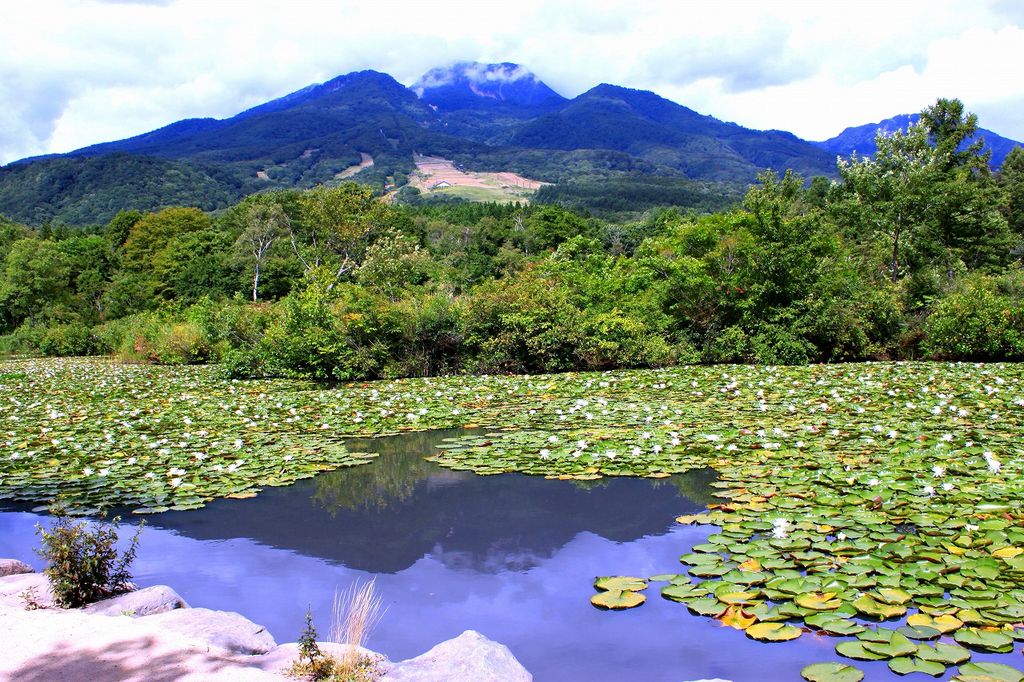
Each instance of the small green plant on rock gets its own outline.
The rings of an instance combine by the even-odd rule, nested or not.
[[[108,526],[92,525],[85,521],[74,523],[61,510],[55,512],[55,522],[48,532],[39,524],[37,530],[42,540],[42,548],[36,551],[47,563],[45,571],[57,605],[64,608],[75,608],[131,590],[130,566],[135,558],[139,540],[144,523],[140,524],[125,551],[121,554],[116,547],[120,518],[116,516]]]
[[[288,670],[289,676],[319,681],[331,679],[334,672],[334,661],[329,657],[323,655],[317,642],[317,632],[312,620],[311,610],[307,607],[305,627],[298,642],[299,657]]]

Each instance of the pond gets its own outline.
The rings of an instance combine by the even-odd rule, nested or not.
[[[139,584],[170,584],[194,606],[237,611],[268,628],[280,642],[298,639],[307,603],[322,633],[327,630],[334,591],[373,578],[388,610],[367,645],[396,659],[411,657],[469,628],[507,645],[538,680],[677,680],[719,676],[735,680],[763,679],[765,645],[746,640],[737,631],[714,626],[655,595],[645,607],[622,613],[599,612],[590,605],[592,577],[606,573],[650,575],[678,565],[678,555],[708,537],[710,529],[675,525],[674,516],[701,510],[710,498],[707,485],[715,476],[706,470],[659,480],[622,478],[565,482],[515,474],[485,476],[448,470],[423,459],[449,431],[349,441],[348,448],[381,453],[370,465],[327,473],[286,487],[270,488],[251,500],[217,500],[203,509],[149,516],[134,573]],[[0,556],[17,557],[37,565],[35,524],[47,519],[23,506],[7,505],[0,515]],[[806,655],[797,647],[777,647],[767,653],[779,670],[797,674]]]
[[[348,441],[348,448],[381,453],[370,465],[327,473],[242,500],[218,500],[199,510],[149,516],[134,571],[140,585],[170,584],[192,605],[237,611],[268,628],[279,641],[297,640],[308,604],[322,633],[327,631],[334,591],[374,578],[387,610],[367,645],[396,660],[411,657],[470,628],[506,645],[540,682],[562,680],[678,680],[722,677],[736,682],[772,679],[799,679],[799,670],[810,661],[837,660],[830,637],[806,637],[783,646],[753,642],[738,632],[657,597],[653,586],[648,604],[625,612],[602,612],[590,606],[591,578],[599,574],[651,575],[675,569],[680,555],[712,533],[711,527],[678,526],[673,517],[705,509],[715,475],[708,469],[663,479],[609,478],[593,481],[559,481],[515,474],[484,476],[445,469],[421,458],[454,432],[441,431]],[[24,506],[8,505],[0,513],[0,554],[37,564],[35,524],[48,520]],[[891,676],[884,663],[862,664],[880,676]]]

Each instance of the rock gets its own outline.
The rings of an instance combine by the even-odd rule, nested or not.
[[[4,577],[18,574],[35,573],[34,568],[25,563],[15,559],[6,559],[0,558],[0,577]]]
[[[253,665],[266,672],[277,674],[284,674],[299,657],[298,643],[287,643],[280,645],[263,655],[253,659]],[[329,642],[317,642],[318,646],[323,654],[338,660],[342,659],[349,650],[349,645],[338,644]],[[382,655],[362,647],[355,647],[359,654],[375,659],[383,665],[388,660]]]
[[[492,641],[475,631],[467,630],[457,637],[439,644],[420,656],[386,666],[382,680],[389,682],[532,682],[533,677],[515,658],[506,646]]]
[[[254,623],[238,613],[212,610],[203,608],[182,608],[143,617],[144,621],[233,653],[250,654],[264,654],[276,647],[276,642],[263,626]]]
[[[82,611],[93,614],[112,616],[126,615],[134,618],[152,615],[183,608],[188,608],[188,604],[172,588],[161,585],[157,585],[103,600],[83,607]]]
[[[46,575],[42,573],[23,573],[0,577],[0,605],[21,609],[33,607],[25,597],[31,594],[36,608],[50,608],[54,606],[53,594]]]

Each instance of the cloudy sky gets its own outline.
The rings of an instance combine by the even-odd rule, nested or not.
[[[186,117],[225,117],[278,96],[349,71],[373,68],[410,85],[428,69],[462,60],[509,61],[524,64],[558,92],[570,98],[601,82],[651,90],[696,110],[750,127],[787,129],[806,139],[826,139],[851,126],[919,110],[939,97],[959,97],[987,129],[1024,141],[1024,3],[1019,0],[951,0],[856,2],[629,0],[538,0],[451,2],[330,1],[247,2],[172,0],[146,2],[33,0],[4,2],[0,12],[0,164],[34,154],[67,151],[97,142],[131,136]]]

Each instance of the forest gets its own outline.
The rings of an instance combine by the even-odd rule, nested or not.
[[[72,227],[48,223],[29,227],[0,217],[0,352],[10,354],[113,355],[123,360],[169,364],[218,363],[230,377],[305,377],[333,381],[465,373],[530,373],[707,363],[791,364],[896,359],[1012,360],[1024,358],[1024,150],[1016,147],[994,171],[980,142],[968,143],[978,124],[958,100],[940,99],[907,129],[878,137],[876,154],[838,159],[838,179],[765,171],[743,197],[707,198],[708,211],[651,208],[638,219],[614,220],[579,211],[570,193],[550,191],[534,204],[386,203],[370,187],[354,184],[255,193],[216,213],[175,205],[152,212],[120,211],[106,225]],[[640,207],[663,187],[653,183],[633,188]],[[615,211],[629,205],[630,194],[608,194],[607,205]],[[599,181],[574,191],[600,199]]]

